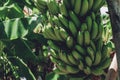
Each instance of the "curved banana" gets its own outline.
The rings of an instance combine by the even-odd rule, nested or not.
[[[103,74],[104,72],[104,70],[97,68],[95,68],[91,70],[93,75],[99,76]]]
[[[89,45],[90,43],[90,33],[87,31],[85,31],[84,34],[84,43],[85,45]]]
[[[73,36],[75,37],[77,33],[77,31],[76,27],[72,21],[69,21],[69,29]]]
[[[78,63],[75,58],[74,58],[72,54],[68,54],[67,56],[69,61],[74,65],[78,65]]]
[[[55,45],[53,41],[49,40],[47,41],[49,42],[47,42],[50,47],[51,48],[57,51],[61,50],[60,49],[57,45]]]
[[[68,74],[66,71],[66,73],[57,68],[54,68],[53,71],[54,72],[57,74],[64,75]]]
[[[81,70],[85,69],[84,68],[84,65],[82,61],[79,61],[78,69],[79,68]]]
[[[97,49],[101,51],[104,43],[103,42],[102,38],[101,37],[98,41],[97,39]]]
[[[84,48],[79,45],[75,45],[75,49],[82,55],[85,55],[86,53],[84,49]]]
[[[89,67],[85,67],[83,70],[85,74],[89,75],[89,73],[90,75],[92,71],[91,70]]]
[[[56,25],[59,27],[63,26],[58,17],[57,16],[53,16],[52,20],[55,26]]]
[[[101,64],[101,65],[98,66],[98,68],[103,69],[105,69],[109,67],[111,63],[111,59],[110,58],[106,58]]]
[[[45,32],[51,36],[52,38],[50,39],[55,40],[57,41],[58,40],[55,35],[53,27],[49,26],[47,26],[45,30]]]
[[[62,0],[60,4],[59,2],[60,13],[65,16],[67,17],[68,15],[68,13],[64,2]],[[53,3],[53,5],[54,5],[54,4]]]
[[[66,29],[60,28],[60,34],[63,39],[66,40],[69,35],[68,34],[65,30]]]
[[[84,41],[83,36],[83,31],[79,31],[77,35],[77,43],[82,46]]]
[[[94,12],[91,12],[91,16],[92,20],[96,20],[96,16]]]
[[[73,56],[77,61],[82,60],[83,60],[83,57],[79,54],[81,53],[79,53],[75,50],[73,50],[72,53]]]
[[[87,52],[90,57],[91,57],[92,61],[94,61],[95,55],[93,54],[95,54],[94,50],[90,47],[87,47]]]
[[[60,63],[56,64],[57,68],[61,71],[68,74],[69,73],[66,69],[66,64],[63,62],[58,62]]]
[[[63,41],[65,40],[61,37],[59,28],[57,27],[54,28],[54,32],[56,36],[56,37],[59,41]]]
[[[74,11],[76,14],[79,14],[81,8],[81,4],[82,0],[75,0]]]
[[[87,56],[86,55],[85,60],[86,64],[90,67],[92,66],[92,61],[91,57]]]
[[[67,64],[70,64],[71,65],[70,61],[69,61],[66,53],[59,52],[58,55],[59,53],[59,58]]]
[[[79,72],[80,70],[76,67],[68,65],[66,65],[66,70],[70,73],[74,74]]]
[[[59,57],[57,53],[52,49],[50,49],[50,52],[51,56],[56,57],[54,58],[58,58]]]
[[[103,26],[100,24],[98,27],[98,34],[96,38],[97,39],[101,38],[103,33]]]
[[[68,48],[72,48],[74,44],[74,41],[72,37],[70,36],[68,36],[66,42],[66,44]]]
[[[92,6],[93,6],[94,0],[88,0],[89,5],[88,6],[88,10],[91,10]]]
[[[93,4],[92,10],[95,11],[97,11],[103,0],[95,0]]]
[[[101,61],[101,52],[99,51],[97,51],[95,55],[95,59],[94,60],[93,65],[98,65]]]
[[[92,21],[93,23],[91,16],[87,16],[86,19],[87,28],[89,32],[91,31],[92,27]]]
[[[86,14],[88,11],[88,0],[82,0],[82,2],[81,9],[79,15],[80,13],[80,17],[81,16],[87,15]]]
[[[93,52],[96,52],[96,47],[94,41],[91,40],[90,43],[91,48],[95,51]]]
[[[68,21],[63,15],[59,14],[58,17],[61,22],[65,27],[66,29],[70,28],[67,26],[69,26],[69,22]]]
[[[96,38],[98,34],[98,25],[94,20],[93,23],[93,27],[91,33],[91,39],[96,39]]]
[[[86,23],[82,23],[80,30],[82,31],[86,31],[88,28]]]
[[[69,11],[69,15],[72,21],[73,21],[77,28],[79,28],[80,24],[81,24],[79,19],[76,14],[72,11]]]

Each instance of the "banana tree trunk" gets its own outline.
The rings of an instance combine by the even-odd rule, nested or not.
[[[115,44],[116,52],[117,61],[118,67],[118,76],[120,79],[120,0],[106,0],[108,5],[108,8],[110,16],[112,28],[113,34],[113,40]],[[114,72],[112,73],[111,74],[111,75],[115,73]],[[110,80],[112,79],[108,79],[106,80]]]

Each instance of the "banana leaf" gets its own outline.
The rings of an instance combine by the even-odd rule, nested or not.
[[[31,71],[30,69],[25,62],[21,59],[17,57],[12,58],[8,59],[13,63],[10,65],[14,66],[18,66],[18,68],[19,69],[15,70],[15,73],[16,71],[19,76],[19,78],[23,78],[23,77],[27,79],[28,80],[36,80],[34,75]]]

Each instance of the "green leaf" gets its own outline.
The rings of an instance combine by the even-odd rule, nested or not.
[[[34,29],[38,24],[39,23],[41,22],[41,18],[37,16],[32,16],[34,17],[26,18],[17,18],[8,20],[1,22],[0,23],[0,30],[1,36],[0,34],[0,39],[4,39],[2,38],[6,39],[4,38],[12,40],[15,39],[20,38],[24,38],[28,33],[28,32],[31,33],[29,32],[33,32]]]
[[[15,57],[10,59],[12,63],[14,66],[18,66],[18,70],[17,71],[20,77],[24,77],[28,80],[36,80],[35,77],[27,65],[22,59]]]
[[[34,62],[36,62],[36,58],[37,59],[35,54],[33,53],[31,49],[23,39],[17,39],[12,41],[14,45],[14,54],[19,57],[25,61]]]

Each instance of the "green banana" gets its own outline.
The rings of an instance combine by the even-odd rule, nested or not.
[[[57,68],[54,68],[53,71],[54,72],[61,75],[65,75],[69,73],[66,73]]]
[[[93,52],[96,52],[96,48],[95,44],[91,39],[90,44],[91,48],[95,51]]]
[[[75,49],[82,55],[85,55],[86,53],[84,49],[84,48],[79,45],[75,45]]]
[[[77,28],[79,28],[80,24],[81,24],[79,19],[73,11],[69,11],[69,15],[72,21],[73,21]]]
[[[89,67],[85,67],[83,70],[85,74],[89,75],[89,73],[90,75],[92,71],[91,70]]]
[[[103,26],[100,24],[98,27],[98,34],[96,38],[97,39],[101,38],[103,33]]]
[[[108,49],[106,45],[103,45],[102,50],[102,54],[101,52],[102,56],[102,63],[108,56]]]
[[[94,12],[92,12],[91,15],[92,20],[96,20],[96,16]]]
[[[83,57],[75,50],[73,50],[72,53],[73,57],[77,60],[80,61],[78,60],[83,60]]]
[[[98,68],[103,69],[105,69],[109,67],[111,63],[111,59],[110,58],[106,58],[101,64],[101,65],[98,66]]]
[[[58,17],[57,16],[53,16],[52,20],[54,24],[58,26],[59,27],[63,26]]]
[[[84,41],[82,40],[84,40],[83,37],[84,39],[83,35],[83,31],[79,31],[77,37],[77,43],[82,46]]]
[[[89,45],[90,43],[90,33],[87,31],[85,31],[84,34],[84,43],[85,45]]]
[[[66,70],[70,73],[74,74],[79,72],[80,70],[76,67],[68,65],[66,65]]]
[[[59,14],[58,17],[61,22],[65,27],[66,29],[70,28],[67,26],[69,26],[69,22],[68,21],[63,15]]]
[[[98,25],[94,20],[93,22],[93,26],[91,34],[91,39],[95,39],[97,37],[98,33]]]
[[[93,65],[98,65],[101,61],[101,52],[99,51],[97,51],[95,55],[95,59],[94,60]]]
[[[52,39],[53,37],[49,35],[50,34],[46,32],[46,30],[43,31],[43,36],[47,39]]]
[[[45,32],[51,36],[52,38],[52,40],[58,40],[55,35],[53,27],[49,26],[47,26],[45,30]]]
[[[91,31],[92,27],[92,20],[91,16],[87,16],[86,19],[87,28],[89,32]]]
[[[68,13],[64,2],[62,0],[61,3],[59,3],[60,12],[62,15],[67,17],[68,15]]]
[[[88,56],[86,56],[85,59],[86,64],[90,67],[92,66],[92,61],[90,57]]]
[[[54,32],[56,36],[56,37],[59,41],[63,41],[65,40],[61,37],[59,28],[57,27],[54,28]]]
[[[86,23],[82,23],[80,30],[82,31],[86,31],[88,28]]]
[[[57,15],[59,13],[59,9],[57,4],[55,0],[47,0],[47,5],[50,13],[54,15]],[[39,0],[39,1],[40,1],[41,0]]]
[[[94,0],[88,0],[89,5],[88,6],[88,10],[91,10],[92,6],[93,6]]]
[[[60,60],[52,56],[50,56],[51,63],[52,61],[54,64],[58,64],[58,63]]]
[[[102,39],[101,37],[98,41],[97,39],[97,48],[98,50],[102,50],[103,44],[104,44]]]
[[[57,53],[52,49],[50,49],[50,52],[51,56],[56,57],[54,58],[58,58],[59,57]]]
[[[72,54],[68,54],[67,56],[69,61],[74,65],[78,65],[78,63],[75,58],[74,58]]]
[[[91,58],[93,62],[95,57],[94,56],[95,51],[94,53],[94,51],[91,47],[87,47],[87,52],[90,57],[91,57]]]
[[[72,48],[74,44],[74,41],[72,37],[70,36],[68,36],[66,42],[66,44],[68,48]]]
[[[95,0],[93,4],[92,10],[95,11],[97,11],[103,0]]]
[[[91,70],[93,75],[99,76],[103,74],[105,72],[101,69],[97,68],[94,68]]]
[[[58,55],[59,53],[59,58],[67,64],[70,64],[71,65],[70,61],[69,61],[66,53],[59,52]]]
[[[85,69],[84,68],[84,65],[82,61],[79,61],[78,69],[79,68],[81,70]]]
[[[48,41],[47,43],[49,44],[50,48],[55,49],[53,50],[59,51],[61,49],[56,45],[55,44],[53,41],[49,40]]]
[[[68,36],[68,33],[64,30],[66,29],[60,28],[60,34],[63,39],[66,40]]]
[[[69,29],[73,36],[75,37],[77,33],[77,31],[76,27],[72,21],[69,21]]]
[[[58,62],[60,63],[56,64],[57,68],[61,71],[67,74],[69,73],[66,69],[66,64],[63,62]]]
[[[79,16],[84,16],[88,11],[88,0],[82,0],[82,2],[81,9],[79,14],[81,15]]]
[[[81,8],[81,4],[82,0],[75,0],[74,11],[76,14],[79,14]]]

